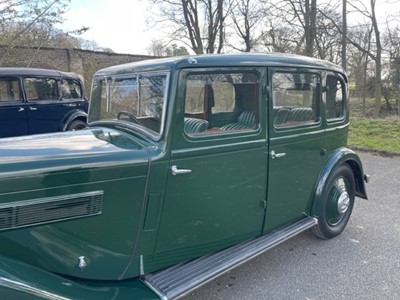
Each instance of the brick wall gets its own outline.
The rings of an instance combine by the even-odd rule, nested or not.
[[[11,49],[5,46],[0,46],[0,67],[33,67],[75,72],[84,76],[87,90],[90,86],[91,80],[94,73],[98,70],[102,68],[114,65],[154,58],[156,58],[152,56],[111,53],[76,49],[43,48],[39,49],[24,47],[16,47]]]

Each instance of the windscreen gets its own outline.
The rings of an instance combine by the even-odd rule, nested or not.
[[[164,122],[164,116],[166,93],[168,77],[168,73],[136,73],[110,77],[98,76],[95,77],[93,83],[89,115],[89,123],[100,121],[119,121],[125,124],[135,124],[140,126],[158,136],[161,134],[162,126]]]

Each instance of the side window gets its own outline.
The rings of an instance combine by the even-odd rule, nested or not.
[[[0,78],[0,102],[4,102],[21,101],[21,96],[20,89],[17,78]]]
[[[319,104],[320,96],[320,79],[319,75],[314,73],[292,72],[274,72],[272,79],[273,105],[274,115],[274,124],[276,127],[295,126],[299,126],[307,124],[311,124],[319,122],[320,118]]]
[[[74,79],[63,79],[61,82],[61,95],[62,99],[78,99],[83,97],[82,93],[82,89],[81,85],[79,81]]]
[[[259,78],[258,74],[249,72],[229,72],[225,73],[196,73],[190,74],[186,77],[185,110],[184,130],[187,135],[197,135],[215,133],[225,133],[239,131],[246,131],[258,128],[259,84]]]
[[[328,75],[326,81],[326,112],[325,112],[327,120],[342,119],[344,116],[345,106],[346,88],[345,83],[341,79],[336,76]]]
[[[57,89],[57,83],[55,79],[45,78],[24,78],[25,91],[27,96],[27,101],[47,101],[58,100]]]

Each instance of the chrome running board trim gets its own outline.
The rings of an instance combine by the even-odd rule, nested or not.
[[[161,271],[145,275],[141,277],[142,281],[163,300],[177,299],[187,294],[193,290],[236,267],[261,254],[281,243],[314,226],[318,223],[316,218],[311,217],[307,217],[292,224],[255,239],[228,248],[216,253],[198,258],[191,261],[176,265]]]

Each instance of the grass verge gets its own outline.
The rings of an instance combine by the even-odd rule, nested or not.
[[[400,117],[396,116],[376,119],[374,118],[367,118],[353,115],[350,119],[351,123],[349,133],[349,139],[348,141],[350,148],[381,153],[387,155],[400,155]]]

